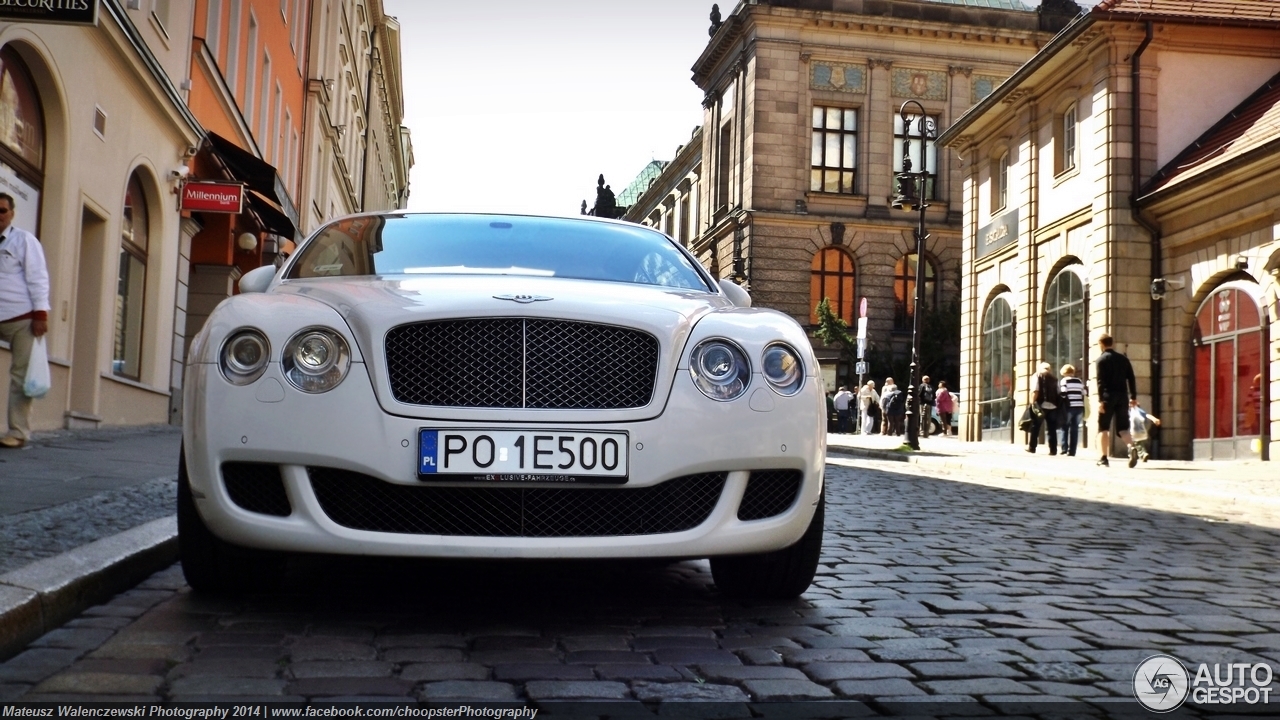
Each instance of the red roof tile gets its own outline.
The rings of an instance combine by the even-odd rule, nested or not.
[[[1141,194],[1146,195],[1173,185],[1182,183],[1208,172],[1261,147],[1280,141],[1280,73],[1271,79],[1165,166],[1149,181]]]
[[[1280,3],[1275,0],[1105,0],[1097,5],[1094,12],[1142,16],[1152,18],[1193,18],[1207,20],[1244,21],[1280,21]]]

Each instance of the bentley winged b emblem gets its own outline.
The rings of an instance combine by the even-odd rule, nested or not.
[[[523,294],[505,294],[503,295],[493,295],[495,299],[512,301],[523,304],[527,304],[540,301],[548,301],[554,299],[547,296]]]

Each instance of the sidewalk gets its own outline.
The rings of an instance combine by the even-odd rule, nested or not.
[[[1024,444],[964,442],[952,436],[921,438],[921,450],[916,453],[905,447],[902,437],[828,434],[828,459],[837,462],[843,457],[911,463],[930,474],[995,487],[1071,497],[1187,514],[1219,521],[1242,522],[1280,529],[1280,463],[1256,460],[1207,462],[1152,460],[1130,469],[1123,458],[1112,458],[1110,468],[1096,467],[1097,455],[1091,450],[1083,450],[1075,457],[1049,456],[1047,446],[1041,446],[1036,454],[1026,453]]]

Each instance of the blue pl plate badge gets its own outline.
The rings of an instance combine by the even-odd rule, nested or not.
[[[437,472],[438,443],[438,432],[434,430],[420,430],[419,453],[419,474],[433,474]]]

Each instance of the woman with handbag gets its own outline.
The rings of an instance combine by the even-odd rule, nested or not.
[[[1054,376],[1051,366],[1043,361],[1039,366],[1039,371],[1033,379],[1032,411],[1033,415],[1027,452],[1035,453],[1039,440],[1041,425],[1047,425],[1047,437],[1051,456],[1057,456],[1058,424],[1059,410],[1064,404],[1059,388],[1058,379]]]

